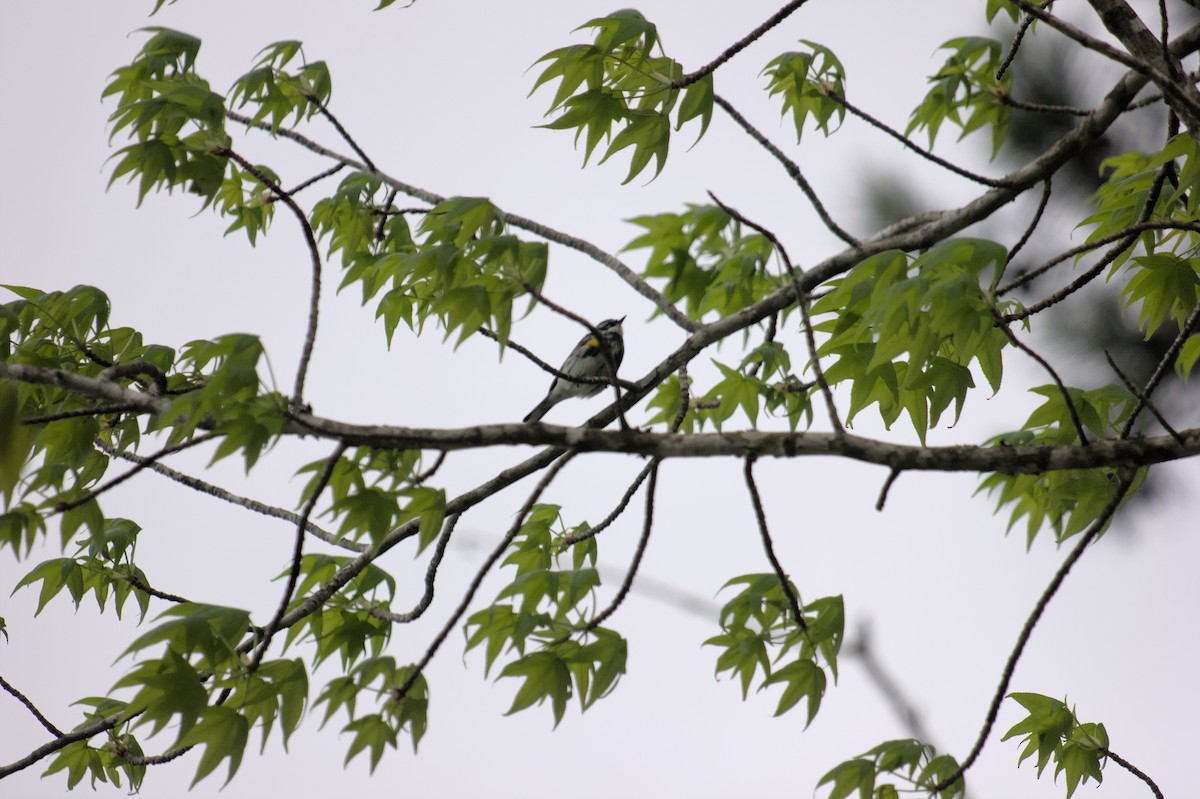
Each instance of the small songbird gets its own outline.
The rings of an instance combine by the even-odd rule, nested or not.
[[[562,374],[573,377],[596,378],[609,378],[609,370],[600,339],[590,332],[575,346],[559,370]],[[547,395],[524,419],[526,423],[538,421],[556,404],[567,398],[594,396],[607,386],[604,382],[576,382],[556,375]],[[611,355],[614,369],[620,365],[624,352],[622,319],[610,319],[600,322],[596,327]]]

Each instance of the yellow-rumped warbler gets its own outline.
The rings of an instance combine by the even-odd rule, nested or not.
[[[589,332],[575,347],[558,370],[569,377],[594,378],[610,378],[607,364],[599,338]],[[554,405],[567,398],[594,396],[608,385],[602,382],[576,382],[556,375],[547,395],[524,419],[526,423],[539,421]],[[610,352],[614,368],[620,365],[624,352],[622,318],[604,320],[596,326]]]

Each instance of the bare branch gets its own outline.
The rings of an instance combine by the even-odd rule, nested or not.
[[[1133,483],[1133,475],[1126,475],[1115,489],[1113,497],[1081,537],[1040,597],[1022,629],[1006,663],[983,726],[970,753],[955,772],[928,790],[932,793],[938,794],[957,782],[974,763],[982,750],[998,715],[1000,705],[1008,692],[1008,688],[1016,666],[1035,628],[1049,603],[1061,586],[1070,570],[1082,555],[1084,551],[1107,525]]]
[[[881,512],[885,505],[889,493],[892,486],[901,473],[899,469],[892,469],[881,488],[879,496],[875,505],[875,509]]]
[[[1123,438],[1128,436],[1140,413],[1174,361],[1185,342],[1200,325],[1200,303],[1199,302],[1181,327],[1180,332],[1170,345],[1139,395],[1139,400],[1124,427],[1122,433]],[[1177,441],[1181,437],[1181,433],[1173,433]]]
[[[792,0],[748,34],[727,48],[715,59],[699,69],[670,83],[670,89],[678,89],[683,88],[699,80],[712,73],[720,66],[749,45],[763,36],[766,32],[780,23],[808,0]]]
[[[50,734],[57,737],[61,737],[63,733],[45,717],[35,705],[24,694],[9,683],[2,677],[0,677],[0,687],[20,702]]]
[[[1105,349],[1105,358],[1109,365],[1125,386],[1154,416],[1167,433],[1177,441],[1182,443],[1183,439],[1179,434],[1149,400],[1143,391],[1135,385],[1125,373],[1118,366],[1110,353]],[[1122,432],[1122,437],[1127,437],[1133,428],[1129,424]]]
[[[53,740],[37,748],[24,758],[5,766],[0,766],[0,779],[27,768],[45,757],[58,751],[75,742],[84,740],[113,728],[127,719],[124,713],[116,713],[75,729],[57,737]]]
[[[566,464],[570,462],[575,454],[572,450],[556,457],[556,462],[546,471],[517,514],[514,523],[498,545],[490,554],[476,574],[455,611],[413,669],[405,683],[396,690],[394,698],[397,702],[403,699],[423,672],[451,631],[457,627],[460,620],[465,613],[487,574],[511,544],[518,534],[528,514],[541,495]]]
[[[435,550],[426,572],[424,593],[412,610],[405,613],[396,613],[380,608],[372,607],[367,610],[370,616],[393,623],[409,623],[421,617],[431,604],[434,596],[437,572],[452,534],[462,514],[454,514],[447,519],[443,530],[436,544]]]
[[[1047,360],[1017,338],[1000,314],[992,306],[992,311],[997,325],[1014,346],[1024,352],[1036,361],[1046,370],[1059,390],[1076,431],[1079,442],[1085,446],[1090,443],[1069,391],[1057,373]]]
[[[124,473],[85,493],[77,499],[57,504],[54,509],[54,513],[62,513],[79,507],[95,499],[104,493],[131,478],[153,463],[167,456],[209,441],[218,436],[214,433],[208,433],[180,443],[162,448],[157,452],[145,458],[143,463],[138,464]],[[99,445],[101,443],[98,439],[95,443]]]
[[[1035,212],[1022,236],[1010,249],[1007,256],[1007,260],[1010,264],[1012,260],[1028,242],[1042,218],[1049,201],[1052,190],[1052,183],[1049,177],[1043,183],[1043,192]]]
[[[504,445],[537,445],[551,447],[462,496],[447,513],[463,510],[518,479],[543,468],[564,449],[616,452],[666,458],[685,457],[747,456],[795,457],[836,455],[901,470],[1033,473],[1048,470],[1150,465],[1200,454],[1200,428],[1178,431],[1185,443],[1181,445],[1169,436],[1095,441],[1086,447],[1074,445],[997,447],[966,445],[927,448],[891,443],[846,434],[841,438],[831,433],[744,431],[701,433],[686,436],[637,430],[604,430],[599,427],[615,418],[615,410],[607,407],[581,427],[551,425],[503,424],[447,429],[350,424],[308,414],[295,414],[285,433],[315,435],[347,444],[398,449],[455,450]],[[0,361],[0,377],[41,384],[69,384],[85,395],[108,393],[109,384],[58,370]],[[383,551],[415,533],[415,523],[386,538]],[[122,389],[152,405],[160,400]],[[629,394],[622,403],[631,403]]]
[[[779,162],[804,194],[823,223],[833,234],[851,247],[859,246],[859,241],[834,222],[795,162],[790,159],[763,134],[746,120],[729,102],[719,95],[714,95],[714,102],[721,108],[749,135]]]
[[[333,126],[343,139],[365,164],[370,172],[377,172],[376,166],[334,115],[317,97],[309,95],[308,99]]]
[[[322,265],[315,234],[307,216],[291,196],[252,164],[232,150],[226,148],[216,153],[232,160],[261,183],[285,204],[292,212],[301,226],[310,257],[311,267],[309,310],[307,326],[291,400],[295,407],[302,407],[304,386],[317,332]]]
[[[135,463],[145,464],[150,470],[192,489],[237,506],[243,507],[256,513],[297,524],[301,523],[301,516],[289,510],[267,504],[230,492],[211,483],[183,473],[159,463],[149,463],[147,458],[128,452],[118,452],[105,442],[97,441],[97,446],[110,455]],[[308,532],[326,543],[356,552],[365,552],[369,547],[336,535],[322,528],[310,520],[305,524]]]
[[[1104,755],[1108,757],[1142,781],[1150,788],[1156,799],[1164,799],[1164,795],[1155,782],[1147,775],[1128,761],[1118,755],[1106,747],[1103,751]]]
[[[936,155],[931,151],[918,145],[903,134],[887,125],[851,103],[831,89],[826,88],[825,95],[839,104],[852,114],[899,142],[906,148],[923,158],[971,181],[994,188],[1011,187],[1015,184],[1009,178],[993,179],[962,168]]]
[[[744,478],[751,501],[765,553],[787,599],[797,626],[803,631],[807,632],[808,627],[803,615],[802,604],[799,597],[775,552],[772,539],[768,528],[765,512],[753,474],[753,465],[755,458],[751,456],[744,459]]]
[[[316,503],[331,479],[338,463],[347,448],[346,443],[339,443],[329,457],[323,470],[312,488],[297,524],[290,569],[286,585],[278,609],[261,634],[261,642],[247,665],[248,674],[257,670],[291,602],[293,593],[298,582],[307,524]]]
[[[652,530],[658,471],[661,460],[655,459],[650,463],[649,482],[647,489],[643,524],[643,528],[627,573],[613,601],[583,628],[588,632],[595,630],[612,616],[623,602],[631,590]]]
[[[820,388],[835,436],[845,432],[833,398],[832,392],[820,364],[812,325],[807,306],[808,296],[802,287],[795,268],[786,250],[773,233],[720,201],[710,190],[707,194],[720,208],[736,219],[763,234],[774,246],[782,259],[793,288],[795,301],[801,316],[803,329],[816,382]]]
[[[595,526],[576,534],[564,536],[558,541],[558,547],[564,548],[594,537],[609,527],[624,511],[639,487],[651,473],[656,470],[661,460],[656,458],[646,465],[639,473],[628,487],[618,504],[608,516]]]
[[[1023,39],[1033,21],[1033,17],[1027,14],[1022,19],[1014,36],[1004,60],[995,73],[995,80],[1000,81],[1011,65],[1016,56]]]
[[[23,418],[21,422],[26,425],[44,424],[66,419],[90,416],[97,416],[133,412],[142,412],[137,405],[129,403],[117,403],[119,404],[99,405],[79,408],[55,413]]]

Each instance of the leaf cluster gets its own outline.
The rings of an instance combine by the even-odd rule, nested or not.
[[[818,655],[837,681],[837,658],[844,637],[844,606],[840,596],[817,599],[802,607],[803,620],[795,620],[785,588],[774,573],[744,575],[728,580],[724,588],[740,586],[740,591],[721,608],[719,619],[722,633],[704,642],[722,650],[717,658],[716,673],[728,672],[739,680],[744,700],[756,677],[761,680],[758,691],[773,685],[784,685],[775,710],[775,716],[788,712],[804,698],[807,702],[806,727],[814,719],[825,692],[827,680],[824,668],[818,661]]]
[[[1097,519],[1112,497],[1121,475],[1115,468],[1060,470],[1031,474],[994,473],[981,480],[977,493],[982,490],[997,498],[997,510],[1011,506],[1008,531],[1025,517],[1027,543],[1029,547],[1046,522],[1050,524],[1059,543],[1085,530]],[[1056,385],[1045,385],[1030,390],[1044,398],[1042,404],[1033,411],[1020,431],[1000,435],[987,442],[994,446],[1070,444],[1077,439],[1077,432],[1063,393]],[[1111,385],[1088,391],[1068,387],[1067,393],[1083,427],[1098,439],[1119,434],[1135,403],[1135,398],[1120,386]],[[1146,470],[1142,468],[1135,477],[1134,489],[1144,481]]]
[[[1008,696],[1019,703],[1029,714],[1007,731],[1001,740],[1022,736],[1024,745],[1017,764],[1036,754],[1037,774],[1039,778],[1052,759],[1055,764],[1054,779],[1061,774],[1065,775],[1067,799],[1071,797],[1079,785],[1093,778],[1098,783],[1102,781],[1102,768],[1107,759],[1108,737],[1103,724],[1079,722],[1073,708],[1069,708],[1065,702],[1034,693],[1013,693]]]
[[[516,658],[505,664],[498,678],[516,678],[522,681],[508,714],[550,701],[556,727],[572,697],[578,698],[582,712],[613,690],[626,669],[627,642],[617,632],[588,624],[588,605],[594,605],[600,578],[595,566],[597,547],[593,537],[563,548],[558,539],[585,530],[585,526],[555,534],[555,526],[561,522],[558,505],[535,505],[522,524],[503,565],[514,567],[515,575],[491,605],[469,616],[465,628],[467,651],[483,646],[486,674],[502,653],[516,653]]]
[[[544,128],[575,131],[576,144],[584,136],[585,164],[602,140],[608,144],[601,163],[621,151],[632,147],[630,167],[624,182],[628,183],[655,160],[655,177],[665,165],[672,131],[698,118],[700,124],[699,139],[705,132],[713,114],[713,82],[711,73],[680,90],[671,85],[685,74],[682,65],[662,53],[656,26],[635,10],[627,9],[586,22],[576,30],[591,29],[595,34],[591,44],[566,46],[546,54],[536,64],[547,63],[535,82],[531,94],[546,83],[559,82],[546,115],[562,112]]]
[[[934,747],[915,739],[901,739],[884,742],[858,757],[839,764],[824,775],[818,785],[830,785],[829,799],[842,799],[856,792],[861,799],[898,799],[902,792],[914,791],[936,795],[937,799],[961,799],[965,794],[965,784],[961,776],[944,789],[933,794],[932,788],[940,784],[958,770],[958,765],[954,758],[946,754],[939,755]],[[887,776],[900,780],[912,787],[897,789],[895,782],[881,782],[881,778]]]
[[[969,390],[976,386],[970,367],[978,367],[994,392],[1000,388],[1003,367],[1001,353],[1009,340],[995,324],[1000,310],[984,279],[994,288],[1001,276],[1008,256],[1002,245],[981,239],[961,238],[948,240],[915,257],[899,251],[885,251],[861,261],[843,277],[830,282],[831,290],[812,304],[813,317],[829,315],[834,318],[814,324],[816,330],[828,335],[817,355],[833,360],[824,370],[829,385],[850,384],[850,403],[846,420],[849,425],[862,409],[875,404],[888,428],[905,412],[922,442],[952,403],[955,422],[960,416]]]

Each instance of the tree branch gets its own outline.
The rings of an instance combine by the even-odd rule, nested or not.
[[[50,722],[31,701],[24,694],[9,683],[2,677],[0,677],[0,687],[20,702],[51,735],[58,737],[62,736],[63,732]]]
[[[804,194],[823,223],[832,233],[848,245],[855,248],[860,242],[836,223],[830,216],[796,163],[789,158],[763,134],[743,117],[729,102],[719,95],[714,95],[714,102],[729,115],[731,119],[778,161]]]
[[[580,252],[611,270],[636,292],[651,302],[668,318],[681,328],[690,332],[699,329],[700,323],[687,316],[619,259],[586,240],[563,232],[523,216],[501,210],[499,215],[505,223],[528,231],[544,239]],[[381,171],[372,171],[363,163],[325,147],[295,131],[285,128],[272,129],[268,123],[255,123],[250,117],[227,111],[227,116],[235,121],[264,130],[292,141],[316,154],[336,160],[363,172],[374,174],[390,186],[407,195],[435,205],[445,201],[445,197],[399,180]]]
[[[445,526],[437,542],[434,553],[426,570],[424,593],[412,610],[405,613],[395,613],[381,608],[373,607],[368,608],[368,614],[376,618],[393,623],[409,623],[421,617],[431,604],[434,597],[437,572],[452,534],[456,527],[461,514],[455,514],[447,519]]]
[[[712,73],[720,66],[749,45],[763,36],[766,32],[780,23],[808,0],[792,0],[748,34],[727,48],[715,59],[699,69],[672,82],[669,87],[673,89],[683,88],[699,80]]]
[[[1131,474],[1122,478],[1109,502],[1081,537],[1038,600],[1032,612],[1025,622],[1017,641],[1006,663],[983,726],[970,753],[954,773],[929,789],[931,793],[938,794],[957,782],[974,763],[982,750],[998,715],[1000,705],[1008,692],[1008,688],[1016,666],[1031,635],[1049,603],[1061,586],[1070,570],[1082,555],[1085,550],[1107,525],[1134,481]]]
[[[302,407],[305,380],[314,347],[317,331],[322,267],[320,255],[315,235],[307,216],[291,196],[252,164],[231,149],[221,149],[217,154],[231,159],[268,189],[286,205],[300,223],[311,259],[311,274],[308,322],[291,400],[295,407]]]
[[[283,520],[298,525],[301,521],[300,515],[286,509],[266,504],[228,491],[213,484],[159,463],[150,463],[147,458],[134,453],[124,452],[119,453],[105,442],[98,441],[97,445],[108,454],[135,463],[143,463],[152,471],[194,490],[263,515]],[[358,552],[364,552],[369,548],[367,545],[351,541],[327,531],[309,520],[306,524],[307,531],[322,541],[341,548]]]
[[[1147,775],[1128,761],[1121,757],[1111,750],[1107,748],[1103,750],[1104,755],[1108,757],[1142,781],[1150,788],[1156,799],[1163,799],[1163,794],[1155,782]]]
[[[458,606],[414,668],[405,682],[395,692],[395,701],[402,701],[410,689],[423,672],[451,631],[456,627],[465,613],[487,574],[515,539],[533,506],[544,491],[567,463],[571,461],[576,453],[569,451],[560,457],[556,456],[557,462],[549,468],[535,487],[516,516],[513,524],[479,569]]]
[[[286,585],[277,611],[262,632],[261,641],[247,665],[247,672],[251,674],[257,670],[291,602],[293,593],[298,582],[307,524],[316,503],[328,484],[339,461],[347,448],[346,443],[339,443],[330,456],[303,508],[300,519],[297,523],[291,564]]]
[[[743,473],[765,553],[787,599],[795,621],[799,629],[807,633],[808,626],[803,616],[802,604],[798,595],[776,554],[765,516],[765,512],[758,489],[753,476],[753,465],[755,457],[745,457]]]
[[[630,592],[645,551],[652,530],[658,471],[662,460],[656,459],[649,464],[649,483],[647,488],[643,527],[630,566],[614,599],[604,610],[596,615],[584,628],[587,633],[596,629],[615,613]]]

